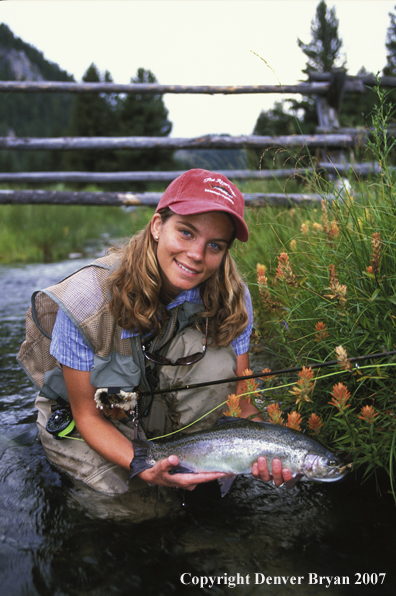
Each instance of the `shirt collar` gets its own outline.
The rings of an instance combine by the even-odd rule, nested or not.
[[[201,298],[199,286],[197,286],[191,289],[181,292],[172,302],[167,305],[167,310],[170,310],[186,302],[191,302],[197,304],[203,304],[202,298]],[[121,339],[125,339],[139,335],[137,331],[121,329]]]

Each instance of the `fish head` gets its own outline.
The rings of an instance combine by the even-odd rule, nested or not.
[[[351,464],[347,464],[337,455],[331,452],[329,452],[324,455],[321,455],[310,453],[305,457],[302,471],[308,480],[323,482],[331,482],[338,481],[347,474],[351,467]]]

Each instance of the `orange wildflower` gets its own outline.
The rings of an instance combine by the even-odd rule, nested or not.
[[[229,409],[228,410],[225,414],[226,416],[239,417],[241,414],[240,399],[239,395],[233,394],[232,394],[228,396],[227,405]]]
[[[339,283],[335,267],[332,263],[329,268],[330,273],[329,274],[329,289],[332,294],[325,295],[326,298],[337,299],[339,306],[342,306],[342,303],[346,301],[347,286]]]
[[[283,425],[282,412],[278,403],[270,403],[267,408],[269,419],[271,423],[276,424]]]
[[[275,308],[279,305],[272,301],[270,293],[268,287],[268,282],[267,278],[265,274],[266,273],[266,269],[265,265],[258,263],[256,267],[257,273],[257,281],[261,298],[263,303],[264,307],[269,308]]]
[[[351,404],[346,404],[351,395],[343,383],[339,383],[333,386],[332,400],[328,403],[336,407],[340,412],[351,406]]]
[[[267,381],[274,378],[274,375],[266,375],[266,376],[261,378],[261,380],[266,381]],[[267,373],[271,372],[271,369],[265,368],[262,371],[262,373]]]
[[[329,231],[329,235],[331,238],[335,238],[338,236],[339,232],[339,228],[337,222],[334,220],[332,220],[331,225]]]
[[[301,429],[301,425],[300,427],[302,420],[301,415],[297,412],[296,411],[292,411],[292,412],[288,414],[288,420],[286,424],[287,427],[295,430],[300,431]]]
[[[327,332],[327,329],[326,324],[321,321],[319,321],[315,326],[315,332],[316,330],[315,337],[315,342],[319,342],[323,341],[330,336]]]
[[[288,392],[292,394],[297,397],[296,402],[300,408],[303,400],[311,402],[309,395],[314,389],[315,383],[311,382],[314,373],[311,368],[306,368],[304,365],[303,370],[299,372],[299,379],[293,389]]]
[[[369,272],[375,275],[376,278],[379,273],[380,266],[381,248],[381,243],[382,245],[380,233],[376,232],[378,233],[373,233],[371,242],[372,248],[372,255],[370,268],[372,269]]]
[[[375,420],[374,420],[377,415],[378,417],[378,413],[375,412],[373,407],[366,405],[368,406],[363,406],[361,409],[361,414],[357,417],[362,420],[363,420],[368,423],[374,423]]]
[[[311,430],[315,435],[319,435],[319,433],[322,427],[323,427],[323,423],[320,417],[314,413],[312,413],[308,421],[308,425]]]
[[[346,350],[341,346],[335,347],[335,351],[339,365],[342,370],[347,370],[352,371],[353,369],[352,365],[349,359],[348,358]]]
[[[241,387],[241,392],[242,394],[246,393],[253,394],[257,397],[258,382],[254,379],[248,379],[244,381],[243,380]],[[253,371],[250,369],[245,369],[242,373],[241,377],[242,376],[248,376],[253,374]],[[245,398],[250,404],[251,402],[251,395],[244,396],[244,400]]]
[[[292,270],[288,254],[283,252],[279,255],[278,260],[278,266],[276,269],[276,277],[280,280],[284,281],[288,285],[296,287],[297,283],[296,278]]]

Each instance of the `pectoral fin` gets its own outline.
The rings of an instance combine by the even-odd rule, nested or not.
[[[286,488],[289,489],[293,487],[304,475],[302,474],[297,474],[296,476],[289,480],[284,483]]]
[[[231,487],[236,477],[236,474],[231,473],[221,477],[217,479],[220,486],[221,496],[222,497],[223,497],[227,494]]]

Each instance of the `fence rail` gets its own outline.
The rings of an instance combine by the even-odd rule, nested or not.
[[[305,175],[306,173],[321,170],[331,175],[343,175],[352,172],[360,177],[378,171],[378,166],[371,164],[348,164],[343,151],[365,143],[370,131],[340,128],[337,114],[345,93],[365,93],[368,86],[374,86],[377,82],[376,77],[370,75],[350,77],[341,68],[330,73],[310,73],[308,81],[292,85],[218,86],[192,86],[145,84],[120,85],[113,83],[71,83],[43,81],[0,81],[0,93],[98,93],[121,94],[233,94],[291,94],[312,95],[316,102],[318,118],[317,135],[253,136],[207,135],[195,138],[145,137],[74,137],[36,138],[0,137],[0,150],[9,151],[45,150],[49,151],[159,149],[242,149],[297,148],[316,149],[323,157],[314,168],[300,169],[265,170],[256,172],[243,170],[227,171],[227,176],[236,179],[259,179]],[[16,191],[0,191],[0,203],[32,203],[118,205],[156,205],[160,195],[156,193],[77,192],[34,190]],[[46,183],[51,182],[84,182],[105,183],[110,182],[171,181],[181,172],[117,172],[113,173],[65,172],[23,172],[19,173],[0,173],[0,182]],[[305,202],[315,202],[321,199],[317,195],[266,193],[245,194],[247,205],[288,204]],[[378,80],[381,86],[396,87],[396,77],[383,77]]]
[[[171,150],[180,149],[200,149],[221,148],[231,149],[254,148],[263,149],[275,147],[293,148],[298,147],[319,147],[324,148],[329,147],[346,148],[355,146],[359,142],[364,142],[365,134],[359,133],[355,134],[343,134],[294,135],[276,136],[247,136],[207,135],[195,138],[147,137],[70,137],[36,138],[0,137],[0,149],[24,151],[29,150],[60,150],[64,151],[77,150],[118,150],[166,148]]]

